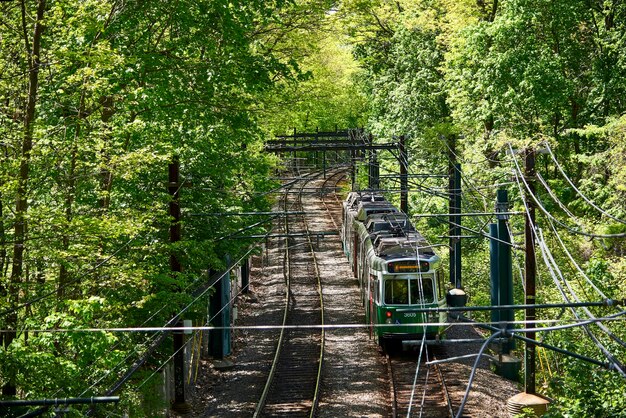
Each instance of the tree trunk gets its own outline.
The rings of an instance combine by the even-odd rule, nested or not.
[[[4,224],[4,219],[3,200],[2,202],[3,197],[0,192],[0,276],[3,276],[3,272],[5,271],[5,264],[7,263],[6,238]],[[6,297],[6,288],[3,282],[0,282],[0,297]]]
[[[62,248],[67,255],[70,244],[70,228],[73,217],[73,206],[76,184],[76,174],[77,144],[79,139],[80,131],[81,112],[79,109],[79,115],[76,128],[76,132],[72,147],[70,165],[67,182],[67,193],[65,203],[65,218],[66,226],[62,238]],[[65,263],[61,263],[59,273],[59,278],[58,282],[57,295],[60,303],[66,295],[66,289],[69,285],[69,273]]]
[[[46,6],[46,0],[39,0],[38,3],[32,43],[32,47],[29,48],[29,42],[26,35],[26,7],[25,0],[21,0],[22,18],[25,41],[29,55],[29,73],[28,96],[24,121],[23,140],[21,154],[16,201],[13,256],[11,274],[9,282],[9,304],[11,308],[16,309],[19,302],[20,285],[23,279],[23,259],[25,248],[25,239],[27,230],[26,217],[28,209],[28,201],[27,197],[30,168],[30,160],[33,143],[33,129],[38,89],[40,61],[40,50],[42,34],[44,30],[43,19]],[[18,315],[15,309],[7,317],[6,324],[9,331],[5,333],[3,343],[4,347],[8,347],[17,336],[18,320]],[[8,376],[2,390],[4,396],[16,396],[15,370],[12,375]]]

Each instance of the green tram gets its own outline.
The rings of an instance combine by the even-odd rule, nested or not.
[[[407,340],[421,340],[425,333],[427,339],[436,339],[441,336],[442,328],[434,323],[443,323],[446,319],[445,313],[427,314],[416,311],[422,308],[444,307],[446,303],[446,290],[444,285],[440,258],[420,233],[415,230],[405,215],[379,195],[351,192],[344,203],[342,237],[345,253],[359,282],[363,304],[365,308],[365,318],[370,330],[370,337],[376,337],[379,344],[386,349],[391,345]],[[434,325],[422,325],[430,322]]]

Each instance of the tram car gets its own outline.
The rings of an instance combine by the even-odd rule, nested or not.
[[[406,340],[421,340],[425,333],[427,339],[439,338],[443,329],[436,325],[410,325],[421,323],[442,323],[446,321],[445,313],[438,314],[417,312],[418,309],[446,306],[446,290],[444,285],[440,258],[420,233],[414,229],[407,216],[375,192],[365,191],[361,192],[351,192],[343,203],[342,239],[344,251],[359,282],[362,301],[365,308],[365,320],[369,325],[370,337],[375,337],[383,349],[388,349]]]

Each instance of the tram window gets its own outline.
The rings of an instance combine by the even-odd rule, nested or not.
[[[432,278],[422,278],[421,281],[417,278],[410,281],[411,304],[427,303],[431,303],[433,300],[433,282]],[[421,283],[421,289],[420,286],[420,281]]]
[[[389,279],[385,280],[384,299],[386,304],[408,304],[408,295],[409,297],[408,288],[408,281],[405,279]]]

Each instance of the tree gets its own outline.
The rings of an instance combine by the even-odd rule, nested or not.
[[[6,215],[7,202],[17,202],[14,214],[3,216],[0,232],[1,286],[0,320],[4,328],[73,328],[141,324],[163,325],[174,312],[190,300],[188,293],[205,284],[207,268],[221,266],[223,253],[239,254],[251,242],[219,240],[249,223],[246,219],[234,217],[227,222],[184,220],[184,241],[172,248],[167,244],[167,164],[176,154],[181,160],[185,186],[181,193],[185,212],[266,210],[271,202],[261,194],[274,186],[268,178],[274,160],[261,152],[264,133],[259,127],[256,112],[259,100],[269,94],[279,80],[297,79],[298,65],[273,49],[277,46],[257,37],[260,29],[276,26],[290,17],[291,3],[280,1],[143,1],[24,2],[2,3],[0,75],[0,131],[3,135],[0,180],[0,210]],[[102,392],[118,377],[124,356],[132,356],[146,340],[138,335],[120,338],[104,332],[86,338],[74,334],[18,333],[4,334],[0,378],[7,395],[24,393],[44,397]],[[179,253],[186,271],[172,278],[166,256],[171,249]]]

